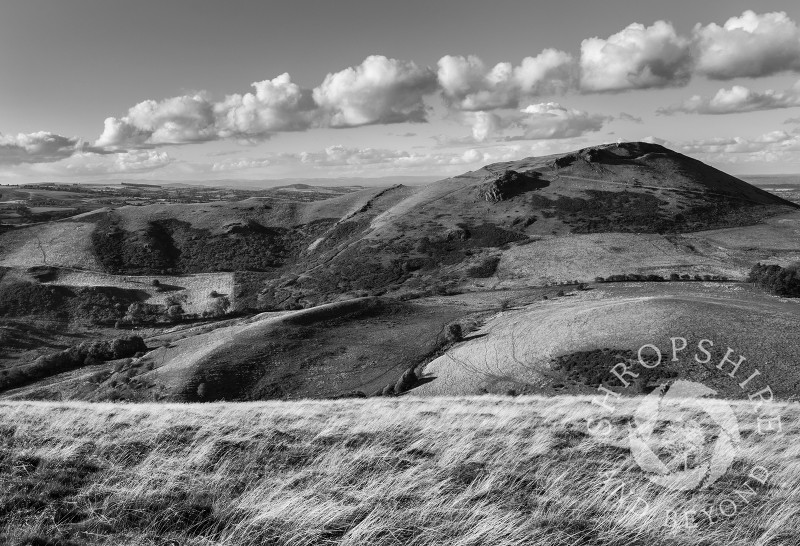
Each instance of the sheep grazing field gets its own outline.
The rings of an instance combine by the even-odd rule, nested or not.
[[[620,399],[612,420],[614,432],[597,436],[593,418],[600,410],[591,397],[480,397],[456,398],[377,398],[361,400],[158,405],[128,405],[38,402],[3,403],[0,409],[0,540],[3,544],[94,545],[184,545],[191,546],[362,544],[385,545],[463,545],[748,546],[787,545],[800,543],[800,446],[797,429],[800,413],[796,404],[771,403],[760,408],[781,418],[782,433],[761,431],[750,401],[729,402],[738,421],[741,443],[727,472],[707,489],[689,491],[670,490],[650,482],[632,455],[627,433],[641,399]],[[668,428],[679,420],[668,415],[664,426]]]

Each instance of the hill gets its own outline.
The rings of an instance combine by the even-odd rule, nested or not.
[[[633,459],[626,434],[615,434],[606,441],[586,433],[586,419],[597,414],[597,407],[587,397],[488,397],[289,402],[285,403],[174,405],[153,404],[1,403],[0,444],[0,501],[3,517],[0,540],[8,545],[47,544],[66,546],[177,544],[188,546],[332,544],[412,545],[545,544],[556,546],[698,546],[702,544],[798,544],[798,531],[797,428],[787,426],[781,439],[756,433],[751,403],[732,402],[742,440],[731,468],[712,488],[691,492],[654,487]],[[624,425],[632,423],[639,399],[621,401],[615,418]],[[800,419],[796,405],[772,405],[788,425]],[[769,469],[763,484],[749,477],[756,465]],[[677,425],[676,416],[666,415],[665,427]]]
[[[0,312],[4,337],[15,340],[0,351],[0,374],[86,340],[142,335],[150,354],[119,362],[98,362],[1,393],[7,397],[156,400],[196,400],[322,397],[375,394],[395,385],[403,374],[446,351],[450,355],[473,349],[447,350],[446,327],[457,322],[468,330],[509,304],[530,310],[515,315],[520,322],[579,335],[557,317],[579,315],[594,326],[583,348],[560,336],[565,352],[611,347],[627,350],[649,332],[677,331],[683,322],[661,319],[686,315],[714,325],[732,339],[771,340],[783,327],[767,316],[773,307],[794,326],[796,315],[767,295],[749,291],[741,303],[731,300],[732,285],[713,281],[744,281],[755,262],[787,265],[800,260],[800,214],[796,205],[685,156],[646,142],[591,147],[571,153],[495,164],[429,185],[344,190],[332,197],[307,199],[304,185],[248,195],[245,200],[218,190],[196,193],[202,202],[151,201],[143,205],[109,205],[117,197],[105,195],[101,206],[67,219],[8,228],[0,236],[0,293],[9,295]],[[423,393],[471,394],[480,391],[533,390],[529,372],[503,366],[504,381],[488,381],[480,364],[469,378],[440,363],[431,364],[431,383],[412,382]],[[740,307],[756,314],[750,335],[735,320],[722,324],[712,316],[718,302],[725,317]],[[796,356],[791,342],[782,350],[773,342],[759,349],[768,360]],[[90,201],[92,194],[48,186],[33,193],[53,192]],[[628,338],[618,337],[613,322],[626,323],[626,314],[633,316]],[[575,308],[563,304],[554,285],[568,285]],[[643,287],[603,283],[606,279],[644,281]],[[484,348],[490,336],[464,345]],[[602,307],[592,307],[592,299],[607,298]],[[453,372],[461,375],[454,384],[444,380]],[[594,290],[575,291],[580,282]],[[545,360],[562,356],[549,351]],[[305,315],[308,325],[294,322]]]

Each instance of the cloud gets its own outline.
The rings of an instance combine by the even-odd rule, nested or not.
[[[218,138],[263,139],[275,132],[284,131],[298,131],[305,130],[311,125],[315,107],[311,91],[303,88],[292,82],[289,73],[284,73],[273,79],[252,83],[256,93],[237,94],[229,95],[222,101],[214,105],[214,111]]]
[[[576,78],[574,58],[570,54],[553,49],[546,49],[534,57],[526,57],[517,68],[506,62],[498,63],[490,70],[478,56],[444,56],[438,62],[437,78],[443,97],[447,104],[456,109],[468,111],[480,111],[504,108],[516,108],[523,99],[543,95],[560,94],[573,87]]]
[[[84,142],[76,138],[71,138],[49,132],[42,131],[33,133],[20,133],[16,135],[6,135],[0,134],[0,164],[12,164],[51,162],[66,158],[87,147]]]
[[[775,74],[785,71],[800,71],[800,31],[796,23],[783,12],[777,12],[761,14],[748,10],[739,17],[730,18],[722,26],[712,23],[706,26],[696,25],[693,33],[695,41],[697,72],[712,79],[726,80],[738,77],[761,77]]]
[[[800,134],[794,134],[783,131],[773,131],[753,138],[735,137],[724,137],[677,142],[672,142],[654,137],[649,137],[644,140],[661,144],[685,154],[690,155],[706,162],[724,164],[767,162],[798,163],[798,152],[800,152]]]
[[[559,139],[578,137],[601,129],[611,117],[565,107],[555,102],[532,104],[521,110],[510,112],[464,112],[459,115],[460,121],[471,128],[473,142],[484,142],[509,129],[521,129],[521,133],[500,138],[505,141],[516,140],[536,140]],[[463,139],[465,143],[471,139]]]
[[[154,150],[135,150],[126,152],[110,154],[91,152],[78,152],[69,157],[50,163],[41,163],[29,166],[35,173],[60,176],[95,175],[144,172],[158,169],[170,164],[173,160],[166,152]]]
[[[618,117],[619,120],[629,122],[640,124],[644,123],[643,122],[643,118],[629,114],[625,112],[621,112]]]
[[[427,121],[423,97],[436,90],[436,78],[432,69],[418,67],[415,63],[374,55],[366,58],[361,65],[327,75],[322,84],[313,91],[313,97],[318,105],[329,117],[328,124],[333,127],[352,127],[373,124]]]
[[[270,166],[273,162],[269,159],[245,158],[237,158],[218,162],[211,164],[210,170],[216,172],[237,171]]]
[[[203,142],[225,138],[256,139],[268,138],[273,132],[306,129],[310,124],[311,112],[314,108],[311,91],[302,89],[292,82],[289,74],[283,74],[273,79],[253,83],[254,93],[228,95],[222,101],[214,102],[206,92],[169,98],[160,101],[148,100],[133,106],[123,118],[110,117],[105,120],[104,131],[94,144],[100,147],[136,147]]]
[[[335,145],[316,151],[307,151],[295,153],[275,153],[260,159],[237,159],[213,164],[210,170],[219,171],[242,170],[267,166],[278,167],[296,165],[301,165],[315,169],[330,171],[362,172],[367,167],[381,166],[391,170],[411,171],[436,167],[457,167],[465,165],[481,165],[491,162],[512,160],[520,157],[521,146],[511,145],[494,146],[488,149],[471,148],[463,151],[453,152],[418,152],[402,150]]]
[[[508,115],[502,116],[493,112],[479,111],[477,112],[465,112],[461,114],[460,118],[462,122],[471,128],[472,135],[472,139],[477,142],[484,142],[497,133],[509,127],[514,123],[514,118]]]
[[[518,120],[517,125],[523,128],[525,139],[560,139],[577,137],[592,132],[600,130],[611,117],[595,114],[591,114],[585,111],[567,108],[557,103],[551,102],[530,105],[521,111],[524,116]]]
[[[786,125],[793,124],[800,124],[800,117],[795,117],[797,118],[790,118],[784,121],[784,124],[788,124]]]
[[[671,115],[678,112],[700,114],[713,114],[718,115],[787,108],[800,106],[800,80],[791,89],[780,92],[769,89],[763,92],[753,91],[746,87],[737,85],[727,89],[721,89],[711,98],[695,95],[679,104],[657,110],[657,113],[664,115]]]
[[[685,85],[690,79],[692,63],[690,40],[677,34],[672,24],[664,21],[657,21],[650,27],[635,23],[606,39],[596,37],[583,40],[581,44],[580,66],[581,70],[581,89],[587,92],[614,92],[635,89],[659,88]]]

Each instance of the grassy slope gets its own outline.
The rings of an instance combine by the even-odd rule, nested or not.
[[[186,546],[362,544],[399,545],[698,546],[702,545],[757,546],[797,544],[800,539],[800,445],[797,428],[800,411],[796,405],[772,407],[782,415],[785,437],[756,435],[750,405],[734,403],[743,440],[731,468],[711,489],[692,493],[670,492],[649,483],[633,459],[623,435],[602,443],[586,434],[586,418],[597,414],[587,398],[475,398],[453,399],[381,399],[360,401],[193,405],[89,405],[77,403],[2,403],[0,423],[0,539],[4,544],[99,545],[157,545],[171,540]],[[756,464],[768,467],[771,476],[763,487],[751,481],[756,493],[730,518],[720,517],[719,502],[747,484],[747,475]],[[669,512],[708,509],[711,519],[700,515],[691,529],[673,525]],[[617,408],[617,421],[628,422],[638,400],[630,399]],[[649,509],[629,509],[639,495],[649,503]]]
[[[637,351],[644,344],[654,344],[668,353],[672,336],[688,338],[689,346],[677,368],[681,376],[710,383],[730,397],[740,397],[744,394],[712,365],[701,366],[692,361],[697,341],[706,338],[715,343],[714,363],[719,362],[728,346],[748,359],[740,372],[757,367],[782,396],[798,395],[800,375],[795,364],[800,347],[800,339],[789,334],[800,329],[800,305],[752,290],[746,285],[691,282],[687,283],[650,283],[602,284],[587,292],[573,292],[567,297],[549,300],[502,312],[488,320],[470,341],[459,344],[426,366],[425,374],[435,379],[414,391],[426,395],[455,395],[478,394],[482,389],[502,393],[511,388],[536,393],[553,393],[553,385],[563,384],[573,392],[587,392],[585,385],[572,384],[550,369],[550,359],[561,355],[604,347]]]
[[[364,298],[298,311],[263,314],[192,327],[180,327],[145,339],[153,350],[143,357],[124,364],[114,361],[53,376],[50,380],[0,394],[2,398],[108,400],[120,396],[124,399],[142,401],[160,400],[179,401],[244,400],[332,397],[357,391],[370,395],[396,382],[409,367],[426,362],[445,344],[445,327],[458,319],[467,327],[470,320],[466,316],[497,308],[499,301],[489,298],[473,301],[420,301],[404,303]],[[198,388],[202,383],[204,393],[199,397]],[[98,373],[106,374],[98,381]]]

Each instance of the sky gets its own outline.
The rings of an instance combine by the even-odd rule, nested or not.
[[[494,162],[562,152],[602,143],[633,140],[657,142],[735,174],[800,173],[800,5],[796,1],[680,0],[659,3],[628,0],[491,1],[455,0],[386,2],[377,0],[283,1],[138,0],[134,3],[97,0],[0,0],[0,183],[153,180],[192,181],[404,176],[447,177]]]

